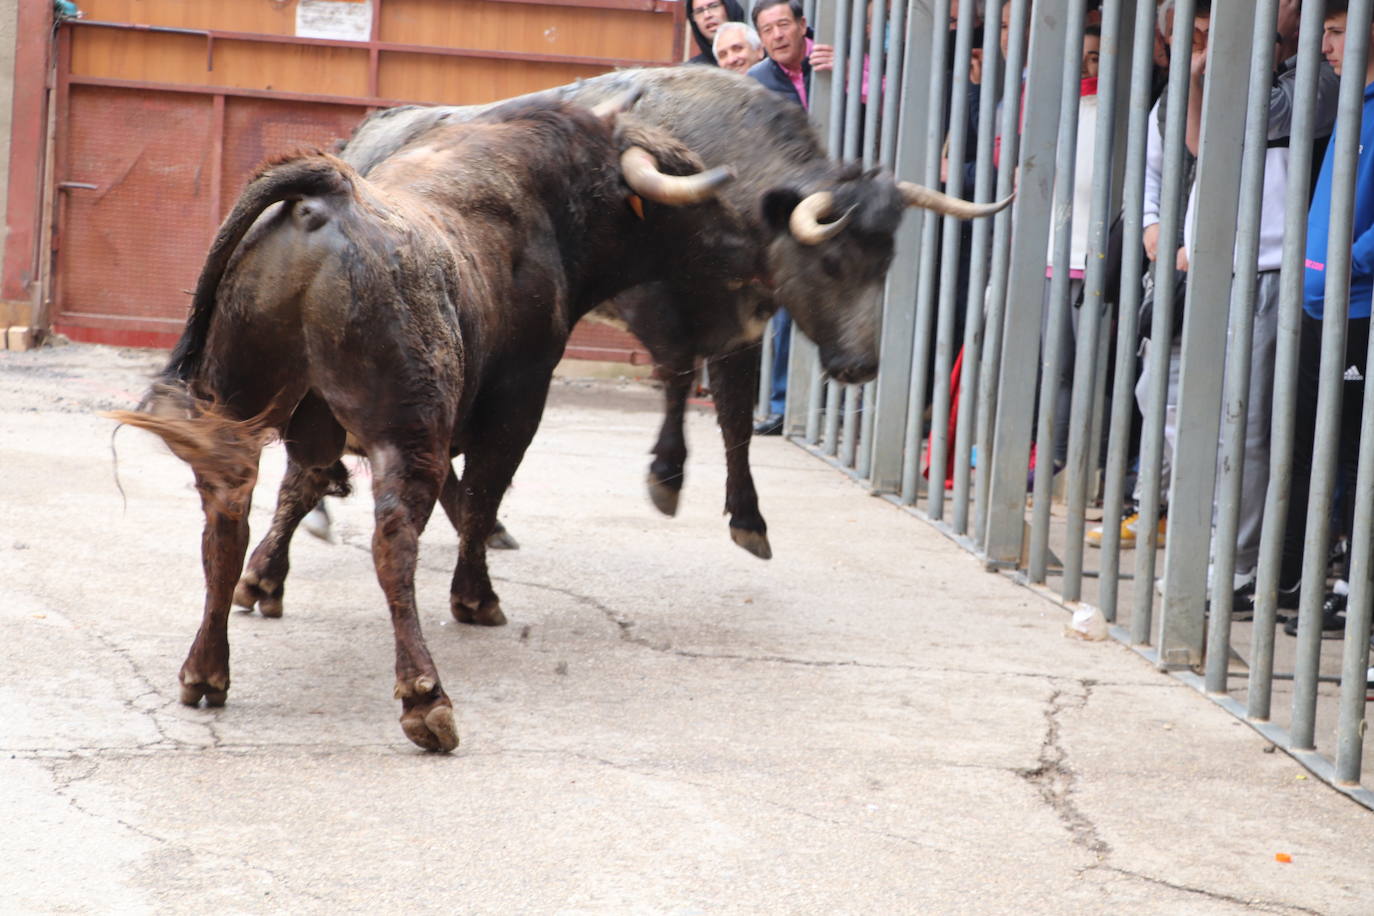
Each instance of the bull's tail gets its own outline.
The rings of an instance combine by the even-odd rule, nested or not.
[[[270,160],[262,166],[241,194],[234,208],[223,222],[210,248],[196,286],[187,323],[161,377],[166,381],[189,381],[198,370],[212,321],[220,282],[233,255],[243,237],[262,213],[275,203],[307,197],[349,192],[356,175],[351,166],[336,157],[317,151],[304,151]]]
[[[103,415],[161,436],[172,452],[193,467],[203,494],[214,505],[235,518],[247,511],[247,497],[256,478],[258,456],[265,442],[276,433],[264,426],[264,416],[236,420],[215,403],[197,396],[193,389],[213,319],[219,286],[237,246],[258,218],[272,203],[328,194],[349,193],[356,174],[345,162],[320,152],[306,152],[268,161],[249,183],[214,238],[197,284],[187,324],[163,372],[142,400],[137,411],[114,411]]]
[[[225,514],[237,518],[248,510],[248,499],[257,476],[258,457],[263,447],[276,432],[264,426],[261,416],[238,421],[226,415],[211,402],[197,399],[190,393],[185,382],[176,380],[155,383],[136,411],[109,411],[101,415],[151,432],[161,437],[171,451],[195,469],[199,487],[207,500]]]

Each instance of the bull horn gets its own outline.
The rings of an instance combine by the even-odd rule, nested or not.
[[[911,182],[898,181],[897,186],[907,206],[919,207],[963,219],[970,219],[990,216],[1006,208],[1014,198],[1014,194],[996,202],[981,204],[975,203],[951,196]]]
[[[621,156],[621,170],[627,184],[641,197],[660,203],[673,206],[698,203],[714,197],[716,189],[735,178],[733,172],[727,167],[717,167],[691,176],[675,176],[662,173],[652,155],[641,147],[630,147]]]
[[[643,94],[643,89],[639,87],[634,87],[592,106],[591,111],[598,118],[604,121],[632,108]]]
[[[798,203],[793,209],[789,222],[790,231],[799,243],[810,245],[816,245],[833,237],[845,228],[849,220],[848,212],[830,223],[821,223],[820,219],[829,213],[833,205],[833,196],[831,192],[821,191],[809,195]]]

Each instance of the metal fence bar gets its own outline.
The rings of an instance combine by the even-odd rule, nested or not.
[[[955,327],[959,293],[962,226],[960,219],[948,215],[943,221],[931,428],[930,436],[927,513],[931,519],[943,520],[948,449],[948,434]],[[967,146],[968,94],[966,87],[970,71],[974,10],[972,2],[960,5],[957,21],[954,61],[950,73],[950,115],[946,159],[947,163],[945,189],[951,196],[962,197],[964,193],[963,165]]]
[[[1374,397],[1366,395],[1363,404],[1361,422],[1362,432],[1354,497],[1355,509],[1351,537],[1350,591],[1347,600],[1336,745],[1335,780],[1346,785],[1358,785],[1361,776],[1366,704],[1366,671],[1370,663],[1371,601],[1374,597],[1371,588],[1371,551],[1374,547],[1374,444]],[[1367,380],[1374,368],[1367,356],[1364,373]]]
[[[1233,585],[1247,422],[1246,405],[1255,394],[1250,391],[1254,321],[1254,303],[1258,288],[1256,268],[1260,252],[1260,231],[1264,202],[1269,100],[1273,74],[1277,0],[1255,0],[1249,84],[1241,174],[1240,209],[1235,261],[1236,275],[1231,295],[1229,341],[1225,360],[1226,382],[1223,440],[1218,470],[1216,532],[1213,546],[1214,568],[1208,625],[1205,679],[1207,692],[1223,694],[1227,690]]]
[[[770,405],[772,393],[772,375],[774,364],[774,355],[773,350],[775,333],[771,321],[765,324],[760,346],[760,374],[755,415],[756,420],[764,420],[771,411]]]
[[[1045,229],[1049,225],[1054,156],[1061,87],[1061,65],[1068,20],[1053,4],[1041,3],[1033,9],[1029,75],[1025,92],[1024,116],[1007,301],[999,380],[988,505],[987,560],[996,563],[1015,563],[1020,557],[1023,539],[1026,482],[1045,269]]]
[[[901,484],[915,322],[916,260],[923,241],[925,221],[909,213],[896,232],[894,264],[887,277],[879,367],[873,406],[875,414],[870,485],[874,492],[897,492]],[[900,56],[901,90],[892,92],[884,107],[883,149],[899,178],[913,178],[924,172],[926,105],[929,100],[930,70],[916,53],[933,35],[929,6],[896,0],[891,33],[905,35]],[[888,78],[894,82],[900,55],[889,56]],[[904,100],[898,130],[898,99]]]
[[[979,375],[975,446],[978,452],[979,471],[974,482],[974,537],[983,553],[987,553],[994,431],[1011,256],[1012,208],[997,214],[994,223],[989,287],[984,300],[986,330]],[[999,126],[1000,146],[996,196],[1000,199],[1012,192],[1020,144],[1020,114],[1030,0],[1011,0],[1002,15],[1008,19],[1008,48]]]
[[[954,473],[952,530],[958,535],[967,534],[969,527],[971,465],[984,352],[984,302],[990,266],[988,262],[993,226],[993,221],[982,219],[974,223],[970,259],[970,268],[954,453]],[[988,0],[984,12],[984,36],[975,175],[974,199],[983,202],[991,199],[994,179],[994,132],[1000,58],[998,33],[992,26],[1001,22],[1002,0]]]
[[[938,236],[939,217],[932,209],[921,212],[924,224],[916,298],[915,340],[913,349],[902,472],[901,503],[913,505],[918,498],[920,453],[924,432],[924,414],[930,366],[931,328],[935,302],[938,247],[933,243]],[[938,187],[944,118],[947,96],[947,49],[945,24],[949,19],[950,0],[933,0],[930,66],[930,88],[927,115],[925,175],[922,183],[929,187]]]
[[[1204,612],[1222,394],[1222,367],[1226,349],[1227,309],[1219,306],[1230,301],[1235,264],[1240,167],[1234,139],[1244,134],[1249,77],[1250,25],[1253,21],[1254,0],[1215,0],[1211,19],[1215,27],[1208,42],[1207,72],[1202,101],[1202,133],[1194,192],[1197,204],[1186,300],[1195,307],[1185,308],[1182,335],[1176,438],[1170,488],[1172,530],[1167,540],[1159,649],[1164,663],[1192,667],[1202,664],[1205,645]],[[1188,119],[1187,110],[1169,111],[1170,118]],[[1254,260],[1240,269],[1253,273]]]
[[[1149,355],[1148,408],[1143,426],[1139,470],[1142,480],[1136,543],[1135,596],[1132,619],[1132,637],[1139,643],[1149,643],[1152,620],[1162,455],[1174,307],[1175,246],[1183,216],[1183,191],[1184,113],[1188,104],[1190,55],[1182,50],[1191,47],[1195,7],[1194,0],[1178,0],[1175,7],[1172,55],[1166,101],[1169,113],[1164,139],[1158,258],[1154,270],[1154,303]]]
[[[1156,6],[1149,0],[1136,0],[1131,60],[1130,102],[1125,153],[1126,164],[1122,200],[1123,213],[1132,216],[1123,220],[1121,285],[1119,292],[1116,364],[1114,368],[1113,395],[1104,486],[1098,603],[1107,621],[1116,622],[1120,573],[1120,529],[1125,498],[1124,483],[1134,405],[1131,393],[1136,380],[1139,302],[1141,294],[1140,277],[1144,258],[1141,221],[1137,215],[1143,212],[1148,121],[1151,108],[1152,56]]]
[[[1074,197],[1077,174],[1077,155],[1083,37],[1084,0],[1069,0],[1065,17],[1068,22],[1063,55],[1055,167],[1054,200],[1050,228],[1053,241],[1052,270],[1048,297],[1043,306],[1047,314],[1041,341],[1039,393],[1036,439],[1036,460],[1028,571],[1031,583],[1042,583],[1046,579],[1050,517],[1055,459],[1055,426],[1061,365],[1066,356],[1061,351],[1066,322],[1070,322],[1070,269]],[[1041,277],[1042,292],[1046,281]]]
[[[1272,407],[1270,467],[1258,562],[1246,716],[1257,722],[1269,721],[1271,712],[1274,646],[1277,611],[1277,591],[1284,531],[1289,507],[1294,433],[1294,412],[1307,235],[1308,177],[1311,173],[1315,127],[1315,105],[1322,62],[1324,4],[1310,3],[1302,8],[1289,151],[1289,174],[1298,178],[1289,181],[1285,202],[1285,220]]]
[[[1325,592],[1329,529],[1328,522],[1336,479],[1336,447],[1339,434],[1349,304],[1354,206],[1372,0],[1351,0],[1348,13],[1337,126],[1331,142],[1335,146],[1323,309],[1321,358],[1318,391],[1315,444],[1305,533],[1290,732],[1294,749],[1315,750],[1315,719],[1320,658],[1322,604]]]
[[[897,100],[897,77],[896,73],[889,79],[885,74],[890,62],[887,53],[887,0],[874,0],[869,48],[868,97],[866,106],[862,163],[866,169],[878,162],[891,166],[891,157],[884,158],[889,127],[887,120],[889,103]],[[876,382],[868,382],[861,388],[861,412],[858,450],[853,462],[860,479],[869,479],[872,473],[872,461],[874,445]],[[890,118],[895,120],[897,111],[894,104]],[[895,48],[890,60],[895,62],[898,58]],[[878,119],[881,111],[884,118]]]
[[[1122,23],[1120,2],[1104,5],[1100,41],[1095,143],[1093,166],[1093,193],[1088,221],[1090,241],[1088,247],[1079,321],[1070,417],[1092,416],[1092,423],[1071,422],[1067,454],[1067,513],[1061,594],[1066,601],[1078,601],[1081,597],[1085,519],[1088,481],[1097,462],[1100,438],[1102,391],[1105,386],[1105,366],[1099,367],[1099,358],[1105,363],[1105,348],[1101,343],[1107,243],[1113,192],[1113,162],[1117,130],[1116,105]]]
[[[844,146],[844,158],[848,161],[858,160],[872,139],[863,133],[867,120],[864,110],[863,90],[866,36],[866,3],[852,0],[850,10],[848,64],[846,71],[847,89]],[[855,463],[857,427],[859,403],[858,399],[859,387],[851,384],[838,387],[842,394],[842,404],[838,409],[838,424],[842,424],[836,453],[842,466],[851,469]]]

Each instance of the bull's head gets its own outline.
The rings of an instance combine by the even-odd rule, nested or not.
[[[851,166],[808,183],[821,188],[804,194],[799,189],[775,189],[764,196],[764,218],[774,232],[768,254],[775,302],[788,310],[806,335],[818,344],[822,366],[834,378],[843,382],[865,382],[877,372],[882,285],[894,253],[894,236],[906,207],[918,207],[965,219],[992,215],[1009,205],[1010,199],[989,204],[975,204],[908,182],[895,180],[883,170],[860,172]]]

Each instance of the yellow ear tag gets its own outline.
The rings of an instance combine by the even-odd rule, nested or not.
[[[640,220],[644,220],[643,203],[641,198],[635,194],[628,195],[628,202],[631,208]]]

